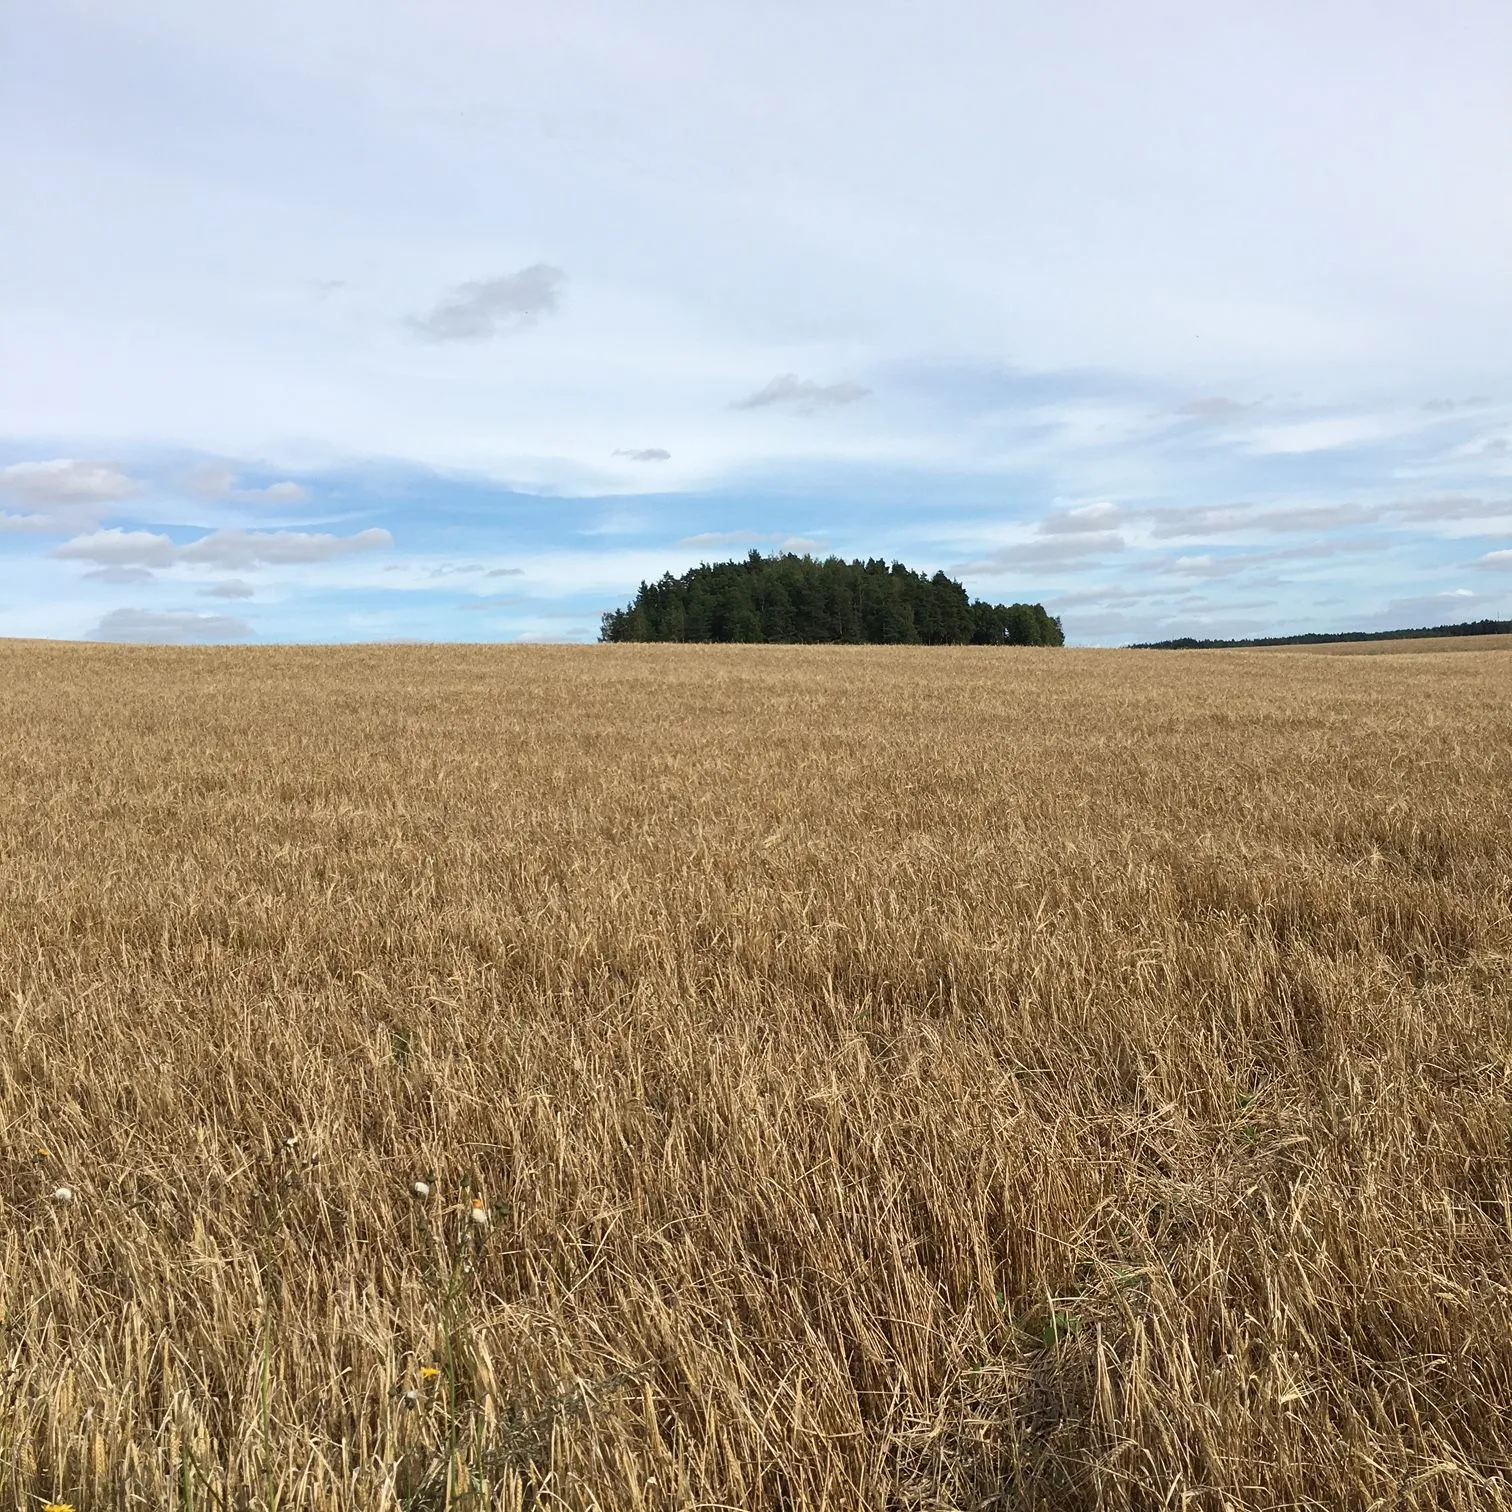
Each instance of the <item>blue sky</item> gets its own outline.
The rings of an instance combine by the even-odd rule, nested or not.
[[[8,84],[0,99],[0,635],[152,640],[578,640],[645,578],[757,548],[882,555],[953,572],[979,597],[1043,600],[1077,643],[1512,618],[1512,90],[1512,9],[1474,0],[1441,9],[1389,0],[1233,5],[788,3],[488,4],[276,0],[244,14],[180,0],[51,1],[0,17]]]

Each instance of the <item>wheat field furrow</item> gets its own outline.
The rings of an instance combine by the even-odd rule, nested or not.
[[[1390,656],[681,646],[164,649],[0,645],[0,1506],[239,1508],[878,1508],[1512,1508],[1512,654]]]

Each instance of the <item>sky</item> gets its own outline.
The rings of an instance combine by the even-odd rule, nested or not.
[[[1512,9],[1502,0],[1319,0],[901,4],[891,0],[551,0],[263,0],[251,9],[186,0],[0,1],[0,635],[153,642],[588,640],[642,580],[755,550],[886,557],[958,577],[977,598],[1044,602],[1076,645],[1512,619]]]

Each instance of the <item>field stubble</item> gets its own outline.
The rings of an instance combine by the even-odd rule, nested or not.
[[[1512,1507],[1512,709],[1506,653],[1438,658],[698,647],[161,650],[0,646],[0,986],[0,1506],[259,1508],[1026,1508]]]

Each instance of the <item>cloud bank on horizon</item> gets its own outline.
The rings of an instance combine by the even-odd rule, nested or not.
[[[958,574],[977,597],[1042,599],[1082,644],[1512,617],[1512,167],[1511,10],[1470,0],[1443,16],[1396,0],[1289,0],[1247,11],[1169,0],[1151,8],[835,1],[723,7],[572,0],[528,14],[467,0],[421,14],[398,0],[270,0],[256,18],[180,0],[58,0],[8,18],[9,84],[0,97],[10,224],[0,254],[0,634],[155,641],[587,639],[641,579],[753,548],[883,555]]]

